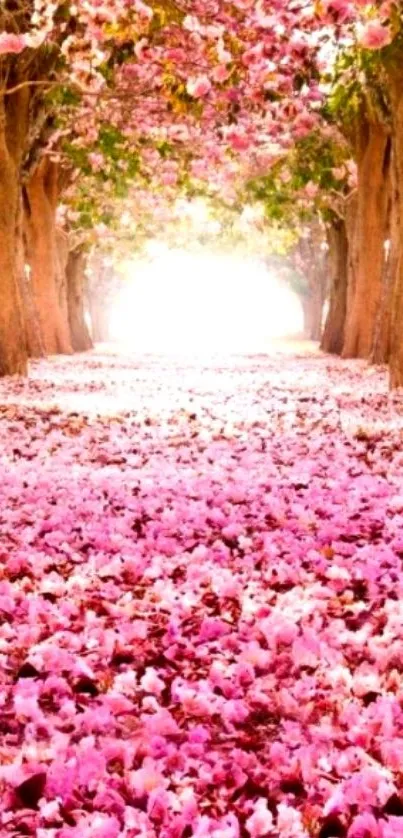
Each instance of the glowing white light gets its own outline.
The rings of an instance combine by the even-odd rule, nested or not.
[[[255,224],[263,220],[264,216],[264,208],[263,204],[259,205],[246,205],[242,212],[240,220],[242,225],[246,225],[246,226]]]
[[[120,221],[121,221],[122,226],[127,227],[132,226],[134,229],[134,222],[133,222],[131,214],[128,212],[124,212],[121,217]]]
[[[263,352],[271,339],[301,333],[303,325],[302,310],[298,297],[285,285],[279,282],[259,261],[251,259],[237,260],[226,255],[196,255],[180,251],[158,252],[157,247],[153,252],[158,254],[150,263],[132,264],[132,276],[128,277],[116,302],[111,317],[111,333],[113,338],[130,345],[139,351],[161,352]]]

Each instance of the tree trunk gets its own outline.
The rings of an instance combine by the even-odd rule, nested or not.
[[[25,337],[26,345],[29,357],[34,358],[43,358],[45,354],[38,317],[34,301],[30,273],[27,272],[25,262],[19,274],[20,293],[21,297],[24,319]]]
[[[67,275],[67,268],[69,256],[69,238],[67,233],[60,228],[56,228],[56,286],[58,295],[59,303],[62,313],[63,320],[68,323],[69,319],[68,302]]]
[[[374,341],[372,351],[369,359],[371,364],[387,364],[389,360],[390,350],[390,332],[392,311],[391,310],[391,297],[396,267],[395,258],[389,255],[385,267],[382,295],[379,312],[375,328]]]
[[[92,342],[85,319],[84,305],[85,269],[85,254],[82,250],[78,249],[69,253],[66,272],[67,276],[68,306],[70,328],[73,350],[79,352],[87,351],[92,348]]]
[[[390,341],[389,362],[391,388],[403,387],[403,262],[402,253],[403,231],[403,80],[400,68],[389,70],[390,92],[392,115],[393,171],[395,223],[394,268],[395,277],[391,305]]]
[[[91,324],[91,329],[92,339],[94,343],[101,343],[108,342],[110,337],[107,312],[101,301],[97,297],[97,296],[91,293],[89,296],[89,309]]]
[[[320,341],[322,332],[323,310],[327,294],[328,278],[328,259],[326,251],[325,230],[324,226],[319,217],[314,219],[297,243],[293,256],[293,260],[296,270],[305,277],[305,287],[301,295],[304,319],[304,334],[309,340]]]
[[[358,204],[358,197],[356,192],[349,197],[346,208],[345,220],[348,252],[347,265],[347,283],[346,306],[346,316],[345,321],[344,340],[349,326],[355,294],[358,264],[357,234]]]
[[[308,340],[319,341],[321,337],[322,327],[323,301],[318,293],[312,293],[302,298],[302,302],[304,321],[304,335]]]
[[[90,256],[88,262],[88,280],[86,286],[86,298],[90,317],[92,342],[97,343],[102,343],[109,342],[110,338],[109,319],[109,313],[114,287],[114,276],[112,268],[100,254],[98,251],[93,251]]]
[[[310,340],[313,327],[313,316],[310,303],[311,303],[310,297],[305,295],[301,299],[303,314],[303,333],[305,339]]]
[[[358,177],[356,234],[357,266],[354,291],[346,322],[343,357],[369,358],[373,347],[375,324],[379,309],[382,291],[382,276],[384,260],[384,246],[387,218],[387,206],[388,196],[385,186],[390,160],[391,143],[387,128],[379,123],[364,122],[362,126],[360,148],[358,154]]]
[[[20,211],[20,182],[22,150],[25,137],[24,130],[21,120],[26,100],[25,95],[17,104],[22,108],[18,119],[14,104],[10,102],[5,106],[4,98],[0,98],[0,376],[17,374],[26,375],[28,355],[20,290],[19,259],[21,251],[19,215]]]
[[[57,201],[57,166],[45,157],[33,173],[26,188],[27,210],[26,216],[28,255],[32,273],[32,281],[35,304],[39,320],[45,354],[72,354],[72,349],[67,314],[67,306],[62,303],[60,285],[60,267],[57,246],[56,224],[55,220]]]
[[[348,261],[348,244],[346,224],[343,219],[335,218],[331,223],[328,230],[328,239],[331,275],[331,288],[329,308],[321,344],[321,350],[330,353],[340,355],[343,349],[345,324],[347,307]]]
[[[385,364],[389,362],[391,333],[392,300],[398,265],[399,251],[398,208],[397,202],[398,200],[396,178],[396,170],[394,158],[394,153],[392,149],[392,160],[390,176],[387,239],[385,245],[382,292],[378,315],[375,326],[374,342],[370,360],[374,364]]]
[[[29,357],[44,357],[44,352],[41,337],[39,323],[33,298],[32,285],[30,278],[30,273],[26,264],[26,245],[24,233],[24,215],[22,197],[19,202],[17,238],[17,249],[16,256],[18,283],[22,309],[22,313],[26,345]]]

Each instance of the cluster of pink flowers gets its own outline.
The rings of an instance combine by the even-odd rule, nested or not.
[[[388,396],[385,375],[360,365],[317,357],[247,357],[202,364],[188,360],[91,355],[85,358],[36,364],[28,381],[1,381],[0,434],[0,666],[0,836],[34,835],[38,838],[201,838],[288,837],[398,838],[403,835],[403,612],[403,500],[401,439],[403,412],[396,396]]]
[[[26,39],[24,35],[18,35],[11,33],[4,32],[0,32],[0,55],[11,54],[18,54],[24,50],[27,45]]]

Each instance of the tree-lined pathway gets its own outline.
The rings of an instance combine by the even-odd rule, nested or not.
[[[386,374],[357,362],[334,360],[318,355],[248,356],[207,360],[122,356],[109,353],[38,362],[29,379],[1,381],[0,433],[2,472],[0,491],[1,564],[0,619],[1,835],[61,838],[166,838],[247,836],[385,838],[403,836],[402,608],[403,502],[401,441],[403,412],[398,395],[388,396]]]

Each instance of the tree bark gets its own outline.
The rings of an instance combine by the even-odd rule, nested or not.
[[[323,300],[321,294],[317,292],[313,294],[313,292],[303,297],[302,302],[304,321],[304,335],[309,340],[315,341],[320,341],[322,330]]]
[[[69,253],[66,272],[67,279],[68,306],[70,330],[73,350],[77,352],[83,352],[92,348],[92,342],[85,318],[84,301],[85,275],[85,254],[83,250],[77,249]]]
[[[26,375],[28,354],[20,288],[20,278],[19,274],[21,249],[20,202],[20,188],[22,157],[25,137],[25,118],[28,107],[28,100],[25,93],[14,101],[15,97],[7,97],[12,100],[6,105],[3,97],[0,98],[0,376],[17,374]]]
[[[391,300],[390,345],[389,358],[390,384],[391,388],[403,387],[403,262],[402,253],[403,231],[403,81],[401,70],[398,66],[389,70],[390,93],[392,117],[393,169],[395,224],[395,236],[394,271],[395,277]]]
[[[343,349],[345,324],[347,308],[348,262],[348,240],[345,219],[335,218],[328,227],[328,235],[329,257],[331,276],[331,287],[329,308],[321,344],[321,349],[328,353],[340,355]]]
[[[370,362],[374,364],[385,364],[389,362],[391,334],[392,300],[398,265],[399,251],[399,236],[396,175],[393,149],[389,184],[389,196],[387,238],[385,245],[381,301],[375,327],[374,343],[370,358]]]
[[[38,315],[45,354],[72,354],[67,312],[67,305],[63,303],[61,292],[62,283],[56,233],[57,181],[58,174],[56,165],[47,158],[43,158],[31,176],[26,188],[27,207],[26,220],[28,257],[32,273],[32,281],[35,304]]]
[[[110,340],[109,319],[108,313],[110,306],[110,298],[113,291],[114,279],[112,270],[98,252],[93,252],[90,257],[89,262],[89,276],[86,291],[86,295],[91,324],[91,334],[93,343],[105,343]]]
[[[369,359],[371,364],[387,364],[389,360],[390,350],[390,332],[392,311],[391,310],[391,299],[394,277],[394,270],[393,266],[395,259],[389,256],[385,266],[382,295],[379,312],[379,314],[375,328],[373,348]]]
[[[69,238],[67,233],[61,228],[56,228],[55,238],[56,246],[56,285],[60,308],[62,313],[63,321],[68,323],[69,318],[68,305],[67,272],[67,268],[69,256]]]
[[[108,342],[110,338],[107,311],[96,293],[90,293],[89,298],[89,310],[91,325],[91,332],[93,343],[104,343]]]
[[[346,208],[345,220],[348,250],[347,279],[346,310],[345,329],[344,338],[348,329],[355,295],[358,264],[357,232],[358,206],[358,197],[356,192],[349,197]]]
[[[390,161],[391,142],[388,130],[383,124],[364,121],[361,127],[360,144],[357,157],[358,171],[356,238],[356,266],[355,285],[351,302],[348,307],[343,352],[343,357],[369,358],[373,347],[375,325],[381,299],[388,198],[385,187]]]
[[[30,274],[27,273],[25,263],[19,276],[20,291],[24,316],[25,338],[28,354],[30,358],[40,358],[45,356],[45,354],[38,317],[36,310],[34,301]]]
[[[19,204],[17,234],[17,246],[16,257],[18,284],[22,308],[22,313],[26,346],[29,357],[44,357],[44,352],[41,337],[39,323],[33,298],[32,285],[30,278],[30,273],[26,264],[26,245],[24,233],[24,213],[21,193]]]
[[[320,341],[322,332],[323,309],[327,294],[328,278],[328,259],[325,247],[324,225],[318,217],[313,221],[297,243],[293,256],[293,262],[297,271],[305,277],[305,289],[300,294],[304,318],[304,334],[309,340]]]

